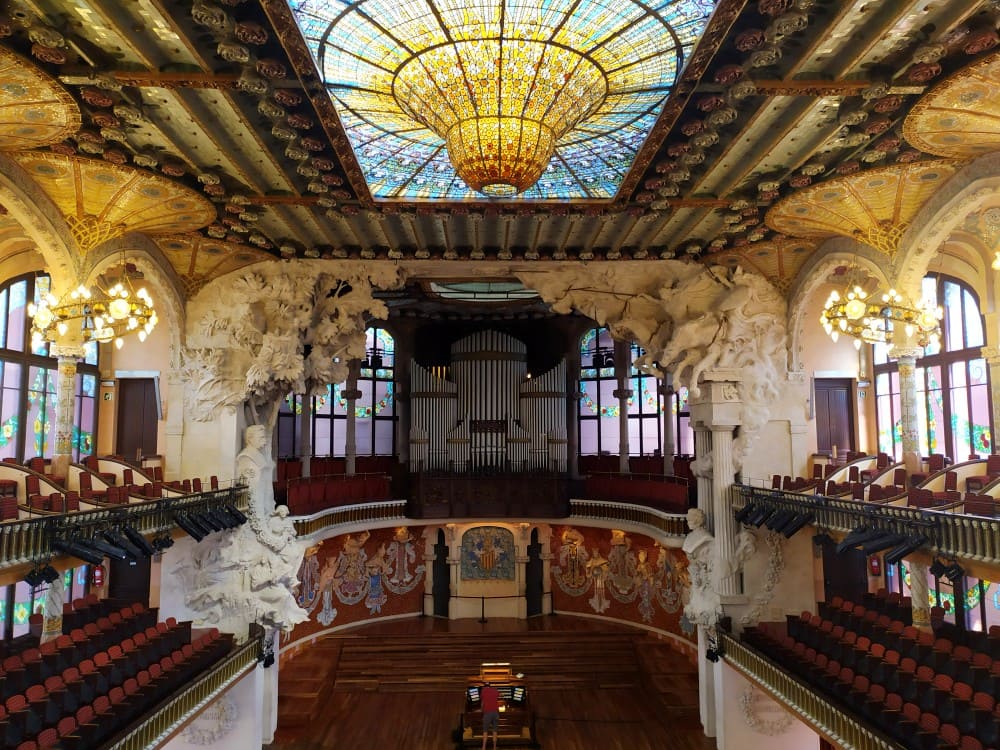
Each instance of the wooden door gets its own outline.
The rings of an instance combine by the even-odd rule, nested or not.
[[[138,463],[140,456],[157,454],[157,423],[158,419],[157,388],[154,378],[123,378],[118,381],[118,402],[115,453],[122,456],[128,461]]]
[[[527,550],[528,556],[525,573],[526,612],[528,617],[541,615],[544,589],[543,580],[543,561],[541,557],[542,546],[538,539],[538,529],[533,529],[531,533],[531,539]]]
[[[855,450],[854,410],[852,396],[852,380],[846,379],[815,379],[814,386],[815,411],[817,434],[817,452],[831,454],[833,446],[837,446],[838,452],[842,455],[849,450]]]
[[[433,575],[432,594],[434,616],[446,618],[449,616],[450,595],[450,578],[451,570],[448,560],[448,548],[443,530],[438,531],[438,541],[434,548],[435,555],[432,566]]]
[[[124,606],[138,602],[148,607],[149,603],[151,562],[149,558],[142,557],[138,561],[110,559],[109,570],[109,598]]]
[[[832,540],[824,540],[823,545],[824,594],[825,600],[829,602],[836,594],[847,600],[858,602],[868,590],[868,579],[867,558],[860,549],[849,549],[839,555],[836,551],[836,543]]]

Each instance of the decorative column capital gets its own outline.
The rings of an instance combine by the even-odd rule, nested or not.
[[[894,357],[898,362],[903,363],[903,360],[911,360],[905,364],[912,365],[916,359],[923,355],[923,349],[918,347],[907,347],[905,348],[895,348],[892,353]]]
[[[981,354],[986,360],[989,366],[993,367],[1000,366],[1000,347],[990,346],[985,346],[981,348]]]
[[[346,389],[340,391],[340,395],[347,401],[354,401],[360,399],[363,393],[358,389]]]
[[[50,354],[60,359],[66,359],[81,360],[85,358],[86,354],[84,346],[79,343],[52,343],[50,346]]]
[[[632,397],[635,392],[631,389],[615,389],[612,395],[616,398],[620,400],[626,400]]]

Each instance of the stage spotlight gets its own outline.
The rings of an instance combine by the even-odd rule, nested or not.
[[[906,555],[911,554],[926,544],[929,540],[924,536],[919,535],[909,537],[891,550],[885,555],[884,559],[885,565],[891,565],[899,563]]]
[[[205,522],[197,512],[189,511],[185,513],[188,523],[200,530],[203,536],[207,536],[215,531],[215,529]]]
[[[929,568],[929,572],[936,578],[940,578],[944,576],[947,566],[938,559],[935,559]]]
[[[205,536],[207,536],[207,532],[199,525],[194,524],[186,514],[181,512],[174,513],[174,519],[177,524],[182,529],[198,542],[202,541]]]
[[[124,550],[129,557],[135,561],[144,557],[143,552],[128,540],[120,533],[111,529],[102,531],[102,535],[108,543]]]
[[[44,582],[51,583],[58,579],[61,574],[49,564],[47,564],[39,570],[40,573]]]
[[[780,531],[786,538],[790,538],[801,529],[814,522],[815,518],[814,514],[810,513],[800,514],[786,525]]]
[[[788,522],[797,515],[795,511],[789,510],[781,510],[771,515],[766,521],[765,526],[771,530],[776,530]]]
[[[92,548],[102,553],[108,557],[123,560],[129,557],[125,550],[118,546],[96,539],[81,540],[82,544]]]
[[[162,532],[154,537],[151,544],[154,553],[160,553],[174,545],[173,538],[166,532]]]
[[[748,517],[747,522],[748,524],[759,528],[775,511],[775,509],[765,506],[760,506],[755,512]]]
[[[745,523],[747,518],[753,513],[757,506],[752,503],[747,503],[745,506],[735,513],[735,520],[739,523]]]
[[[146,540],[145,536],[140,533],[135,529],[129,526],[124,526],[122,529],[124,536],[136,547],[140,550],[148,557],[152,556],[156,551],[152,545]]]
[[[51,542],[51,547],[55,550],[95,565],[99,565],[103,564],[104,556],[87,547],[81,545],[75,541],[71,541],[59,539],[56,539]]]
[[[964,571],[960,565],[956,562],[951,564],[944,572],[944,577],[953,584],[955,583],[964,576]]]
[[[871,555],[876,553],[896,546],[907,540],[906,536],[898,534],[888,534],[876,538],[861,545],[861,550],[866,555]]]
[[[713,663],[717,663],[720,659],[721,653],[717,649],[707,648],[705,655],[707,660]]]
[[[44,579],[39,569],[33,567],[22,579],[32,588],[36,588],[44,582]]]
[[[244,525],[248,520],[247,516],[234,505],[226,504],[228,505],[223,506],[225,511],[233,517],[237,523],[237,525]]]

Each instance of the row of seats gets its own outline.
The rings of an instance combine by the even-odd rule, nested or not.
[[[390,482],[388,477],[383,475],[366,476],[314,476],[288,481],[286,500],[290,513],[294,515],[309,515],[325,509],[368,500],[384,500],[390,498]]]
[[[1000,736],[1000,709],[993,715],[995,695],[1000,694],[1000,662],[991,655],[914,628],[877,611],[850,602],[834,601],[820,605],[820,615],[808,613],[789,617],[785,626],[764,624],[745,633],[746,640],[820,689],[850,706],[901,740],[895,721],[879,724],[883,711],[902,711],[902,705],[910,704],[918,709],[914,727],[904,721],[906,733],[916,730],[923,713],[930,713],[939,722],[932,728],[929,718],[917,733],[920,744],[907,746],[926,748],[975,746],[971,739],[994,748]],[[876,701],[891,695],[900,705],[888,708]]]
[[[0,727],[3,731],[4,747],[15,747],[19,750],[38,750],[58,747],[67,750],[93,748],[103,744],[146,712],[227,654],[232,647],[232,639],[214,629],[196,640],[158,658],[156,649],[144,648],[131,657],[123,656],[91,669],[89,662],[84,662],[80,671],[34,690],[31,696],[17,696],[25,699],[0,708]]]

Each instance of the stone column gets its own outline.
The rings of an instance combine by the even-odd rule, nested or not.
[[[695,451],[697,463],[691,468],[696,478],[698,507],[705,513],[708,528],[712,528],[713,509],[712,496],[712,476],[709,470],[701,471],[697,469],[701,464],[700,460],[712,452],[712,431],[701,423],[693,422],[695,437]]]
[[[85,356],[83,345],[72,343],[51,345],[50,353],[57,357],[58,367],[55,433],[55,440],[51,468],[53,474],[64,477],[68,475],[68,467],[72,460],[72,442],[75,411],[75,378],[77,370],[77,362]]]
[[[393,358],[395,413],[395,450],[398,462],[409,467],[409,455],[410,407],[409,403],[410,379],[410,365],[412,357],[412,335],[401,335],[396,337]]]
[[[311,467],[310,460],[314,450],[311,442],[312,414],[313,397],[308,394],[302,395],[301,410],[298,421],[298,428],[300,437],[299,444],[299,454],[302,464],[302,476],[307,477],[311,475]]]
[[[691,399],[691,418],[711,430],[711,465],[710,496],[702,499],[703,481],[699,477],[699,507],[705,512],[715,538],[718,571],[722,572],[736,568],[736,537],[738,529],[732,512],[730,493],[735,474],[733,455],[734,428],[741,423],[742,404],[739,392],[740,373],[735,370],[721,370],[704,373],[699,394]],[[719,583],[718,593],[723,597],[739,595],[742,589],[739,575],[718,575]],[[700,464],[705,454],[699,451]],[[702,463],[701,474],[706,469]]]
[[[912,614],[912,622],[915,627],[925,630],[931,630],[928,577],[928,566],[925,562],[914,559],[907,559],[906,563],[910,570],[910,583]]]
[[[521,522],[518,526],[518,532],[515,544],[515,567],[516,603],[516,618],[521,619],[527,619],[526,585],[527,565],[529,560],[528,549],[530,543],[531,523]]]
[[[618,388],[613,392],[613,396],[618,400],[619,408],[619,472],[625,474],[630,473],[629,460],[630,452],[629,445],[628,412],[629,407],[628,400],[634,394],[630,388],[630,348],[628,342],[615,341],[614,350],[615,369]]]
[[[662,442],[663,462],[663,470],[665,475],[673,474],[673,459],[676,452],[676,437],[675,432],[676,420],[673,411],[674,389],[672,383],[672,376],[668,373],[660,385],[659,391],[661,395],[664,410],[663,417],[663,438]]]
[[[992,425],[1000,425],[1000,348],[992,346],[982,347],[982,354],[986,360],[989,370],[989,375],[991,394]],[[994,436],[991,452],[1000,454],[1000,449],[997,445],[997,440]],[[966,456],[953,456],[955,463],[965,460]]]
[[[904,459],[908,453],[919,455],[918,418],[917,397],[915,373],[915,360],[923,350],[917,349],[897,350],[901,409],[900,410],[902,444]]]
[[[164,466],[163,471],[164,479],[173,479],[185,476],[181,471],[181,459],[183,454],[184,422],[184,396],[185,382],[181,371],[177,369],[171,369],[166,373],[167,395],[167,410],[164,416],[166,421],[165,432]]]
[[[66,597],[64,573],[60,572],[58,577],[51,582],[46,593],[43,612],[44,617],[43,628],[40,639],[41,644],[55,639],[62,635],[63,609]]]
[[[460,594],[461,554],[461,536],[456,524],[446,524],[446,536],[449,546],[448,560],[450,575],[449,619],[461,619],[463,612],[460,600],[456,599]]]
[[[567,473],[570,478],[579,478],[579,435],[580,371],[581,367],[578,347],[573,347],[567,357],[567,391],[568,397],[566,401],[567,457]]]
[[[345,433],[346,475],[351,476],[355,474],[357,449],[356,438],[356,402],[362,395],[357,386],[359,370],[359,363],[355,361],[351,363],[349,374],[343,391],[341,391],[341,395],[346,401],[346,426]]]
[[[698,639],[697,652],[698,678],[699,688],[699,713],[704,732],[707,737],[716,737],[716,680],[715,665],[705,657],[706,652],[713,643],[710,639],[707,630],[704,626],[698,625],[697,630]]]

